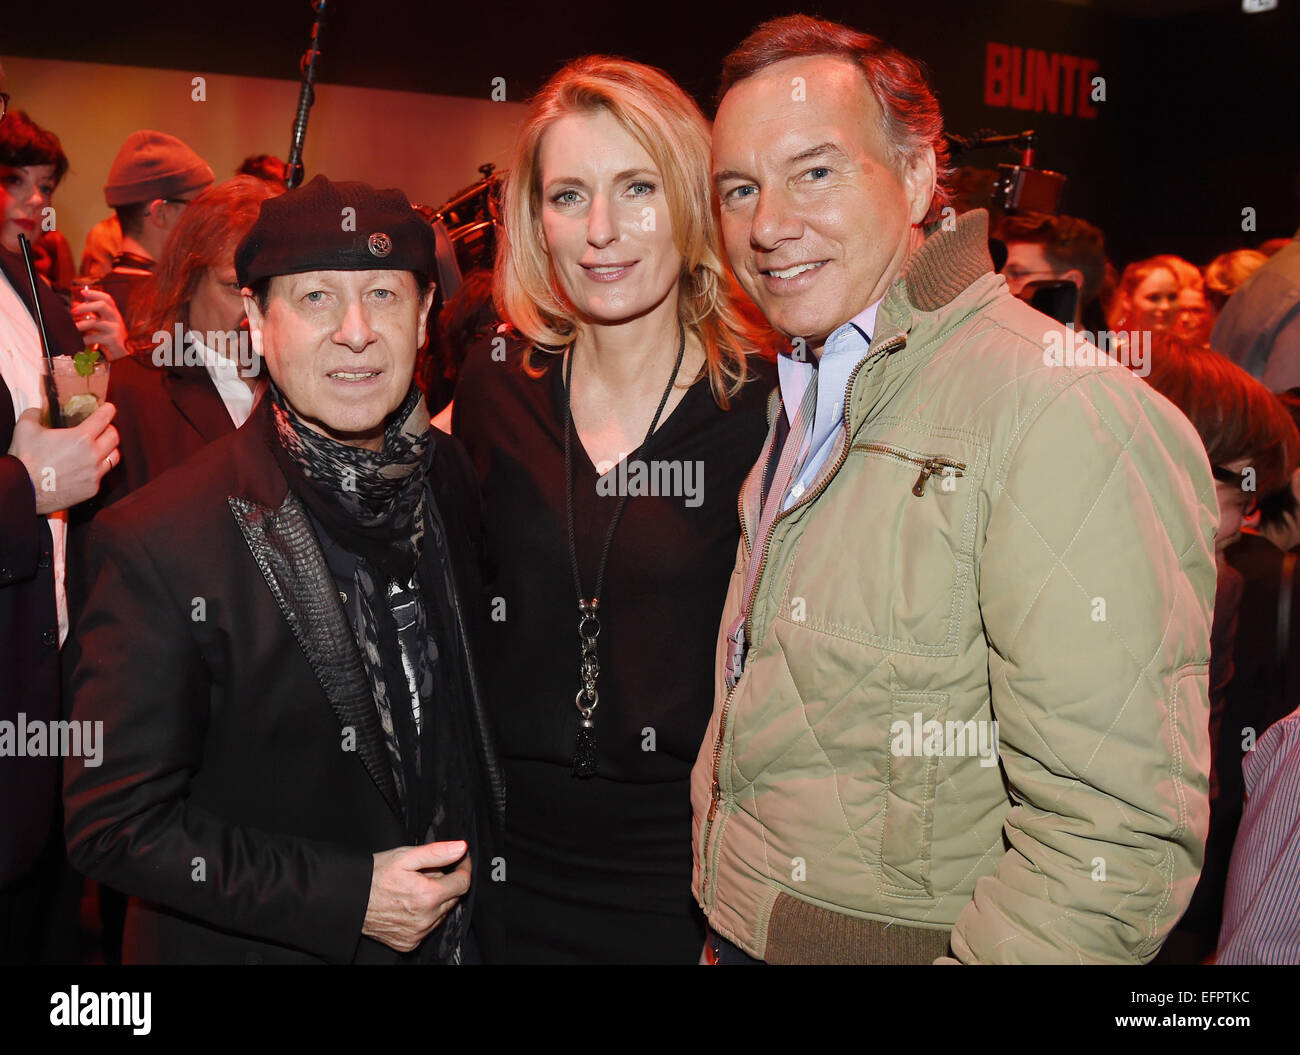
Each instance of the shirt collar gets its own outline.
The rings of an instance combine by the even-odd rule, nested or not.
[[[235,376],[240,376],[240,362],[220,353],[211,347],[194,331],[194,343],[199,350],[205,366],[224,375]]]
[[[824,344],[822,354],[815,363],[810,357],[797,361],[791,354],[783,353],[778,357],[778,377],[782,400],[788,420],[791,424],[815,370],[819,376],[818,417],[822,417],[822,405],[827,399],[842,403],[848,377],[868,351],[881,301],[877,300],[831,333]]]

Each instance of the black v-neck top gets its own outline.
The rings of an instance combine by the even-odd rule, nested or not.
[[[707,379],[696,381],[650,439],[648,462],[670,463],[672,476],[656,466],[657,483],[681,481],[683,495],[638,495],[633,460],[647,462],[640,449],[627,457],[628,473],[612,470],[604,490],[625,478],[631,494],[611,546],[600,609],[600,702],[595,715],[599,774],[613,780],[650,783],[688,778],[712,709],[714,659],[720,616],[739,537],[737,496],[766,436],[765,403],[776,378],[773,366],[760,362],[760,374],[723,413],[712,399]],[[522,346],[508,347],[505,363],[491,360],[489,343],[471,350],[457,384],[453,430],[465,445],[478,471],[484,499],[489,596],[489,634],[483,664],[504,756],[570,765],[579,720],[573,701],[579,686],[578,612],[567,543],[563,445],[563,381],[560,356],[547,357],[548,369],[540,379],[522,372]],[[575,531],[583,590],[593,592],[604,537],[619,498],[598,492],[598,475],[575,432],[573,439]]]
[[[645,451],[633,452],[605,483],[625,482],[631,494],[613,539],[600,604],[598,707],[595,713],[598,777],[583,781],[570,774],[579,717],[574,702],[579,686],[578,610],[568,551],[563,444],[562,357],[538,356],[547,368],[539,379],[522,371],[523,344],[511,343],[503,361],[493,361],[489,338],[469,350],[455,393],[453,428],[476,466],[484,497],[488,632],[480,660],[506,773],[509,941],[518,959],[657,960],[699,956],[698,934],[689,888],[691,869],[689,777],[712,711],[715,655],[722,608],[739,541],[737,496],[766,436],[766,401],[777,380],[774,365],[755,359],[756,374],[724,413],[713,400],[706,377],[696,382],[658,428]],[[573,444],[576,543],[584,593],[593,592],[602,545],[618,496],[599,493],[596,469],[575,433]],[[646,483],[676,484],[679,494],[638,494],[636,462],[643,463]]]

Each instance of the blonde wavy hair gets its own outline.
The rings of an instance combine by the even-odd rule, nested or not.
[[[1269,258],[1257,250],[1241,249],[1222,254],[1214,259],[1204,270],[1206,293],[1216,310],[1221,310],[1227,300],[1255,270],[1264,265]]]
[[[725,410],[747,379],[749,354],[771,355],[772,333],[760,326],[725,263],[720,248],[719,225],[712,198],[709,126],[695,102],[662,70],[627,60],[606,56],[588,56],[573,61],[557,72],[532,101],[529,114],[517,137],[504,191],[503,214],[504,230],[498,247],[493,299],[501,316],[532,343],[524,365],[533,376],[543,372],[534,353],[560,354],[576,337],[578,317],[553,269],[542,232],[539,157],[543,135],[558,120],[568,115],[607,112],[647,151],[659,172],[669,210],[674,243],[683,260],[677,313],[686,330],[702,345],[713,399]]]

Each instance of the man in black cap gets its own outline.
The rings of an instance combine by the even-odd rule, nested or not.
[[[73,719],[103,722],[103,765],[69,764],[64,784],[70,858],[87,874],[130,894],[124,962],[466,962],[487,945],[481,908],[504,797],[475,679],[471,620],[477,597],[478,498],[468,460],[455,439],[434,430],[412,372],[424,336],[434,255],[432,233],[401,192],[321,178],[267,202],[235,254],[255,348],[263,357],[272,383],[247,424],[101,514],[90,531],[91,592],[78,627]]]

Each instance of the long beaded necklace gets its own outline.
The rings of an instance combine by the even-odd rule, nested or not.
[[[600,632],[599,605],[612,539],[627,502],[627,488],[620,497],[605,536],[593,594],[587,599],[583,591],[577,557],[573,487],[574,483],[572,444],[571,382],[574,348],[572,343],[568,350],[564,376],[564,446],[569,557],[576,592],[579,617],[578,632],[580,649],[579,688],[575,698],[579,721],[572,767],[573,776],[587,779],[596,775],[595,729],[593,716],[599,701],[596,684],[599,673],[597,641]],[[679,348],[676,363],[639,451],[645,455],[682,365],[685,348],[684,326],[679,319]]]

